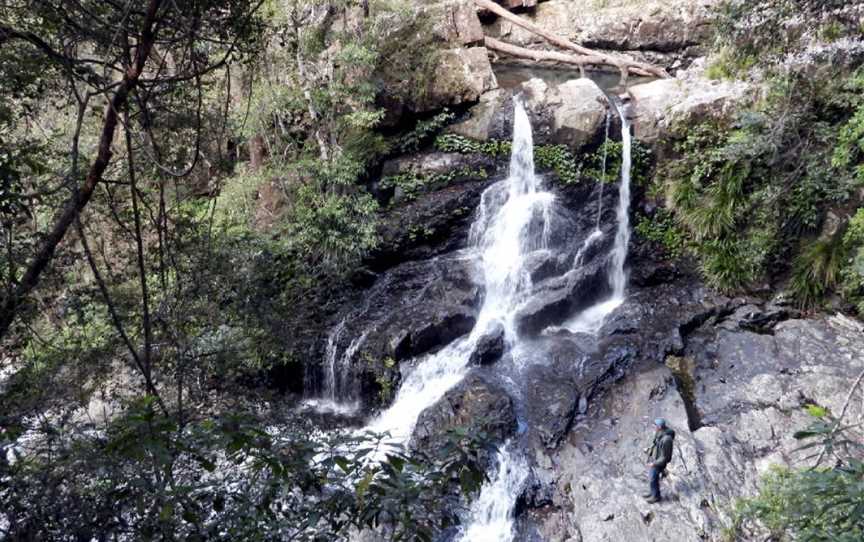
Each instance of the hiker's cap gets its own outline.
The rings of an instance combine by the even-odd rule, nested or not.
[[[654,425],[660,428],[664,428],[666,427],[666,423],[665,419],[661,418],[656,418],[654,421]]]

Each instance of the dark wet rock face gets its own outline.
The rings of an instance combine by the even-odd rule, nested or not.
[[[550,326],[559,323],[568,317],[608,296],[612,292],[608,285],[607,270],[611,260],[609,255],[595,257],[591,262],[569,271],[563,276],[553,277],[538,284],[533,290],[533,296],[518,313],[517,318],[520,334],[535,335]]]
[[[412,174],[428,180],[428,186],[422,186],[414,199],[408,199],[403,195],[401,201],[393,201],[395,188],[376,187],[381,204],[389,205],[382,217],[379,233],[382,239],[379,247],[368,259],[367,264],[373,271],[381,272],[406,261],[427,259],[465,247],[472,218],[482,193],[500,173],[501,166],[491,159],[480,155],[459,155],[440,153],[432,153],[415,158],[396,160],[385,164],[385,176]]]
[[[462,383],[452,389],[437,403],[423,412],[418,420],[413,437],[412,446],[423,449],[433,449],[447,444],[447,431],[458,428],[467,429],[471,434],[485,433],[492,445],[500,444],[515,432],[517,425],[513,400],[503,388],[495,384],[479,372],[471,373]]]
[[[356,394],[368,408],[388,403],[402,378],[400,364],[445,346],[473,329],[483,297],[475,251],[467,247],[469,227],[474,217],[473,209],[488,183],[466,179],[433,192],[419,194],[416,200],[394,206],[388,213],[385,228],[393,228],[393,236],[380,248],[362,284],[372,284],[332,320],[331,331],[344,321],[344,330],[336,337],[334,346],[340,366],[347,367],[357,384]],[[617,192],[607,189],[603,194],[602,239],[583,250],[578,260],[585,264],[574,271],[577,254],[597,225],[596,206],[599,187],[585,184],[560,188],[550,215],[557,226],[549,238],[550,249],[534,251],[530,272],[535,294],[520,318],[520,328],[535,335],[548,325],[559,324],[574,310],[591,303],[608,291],[605,275],[609,262],[606,254],[614,234],[614,208]],[[418,172],[423,175],[446,170],[458,163],[495,169],[486,159],[433,152],[422,159],[407,159],[395,161],[384,168],[391,173]],[[500,324],[489,329],[467,362],[477,365],[493,365],[507,353],[503,328]],[[422,221],[428,229],[442,223],[440,238],[421,241],[411,237],[412,226],[400,223],[400,219]],[[583,212],[573,212],[587,200],[592,202]],[[413,260],[393,266],[396,257]],[[321,350],[333,336],[320,339]],[[453,207],[463,201],[467,207]]]
[[[399,362],[433,351],[470,332],[475,323],[482,292],[475,281],[476,263],[471,254],[456,252],[449,255],[422,261],[404,263],[384,273],[364,295],[357,307],[350,306],[334,320],[331,329],[336,328],[341,320],[345,329],[336,337],[334,346],[340,365],[352,373],[358,386],[354,393],[369,406],[388,399],[380,393],[385,389],[395,389],[400,379]],[[320,344],[325,345],[328,338],[320,339]]]
[[[470,357],[469,363],[473,365],[491,365],[500,359],[504,353],[506,347],[505,340],[505,332],[502,324],[496,322],[486,334],[478,341],[476,346]]]

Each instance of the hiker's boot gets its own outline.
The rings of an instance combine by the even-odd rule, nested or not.
[[[661,498],[656,496],[650,496],[646,498],[646,502],[650,504],[653,504],[661,501]]]
[[[653,494],[649,492],[642,495],[642,498],[647,499],[651,498],[653,495]]]

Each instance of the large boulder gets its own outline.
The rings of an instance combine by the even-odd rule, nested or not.
[[[573,148],[579,148],[594,142],[601,134],[608,108],[608,101],[602,90],[592,81],[586,78],[570,80],[560,84],[549,84],[538,77],[510,89],[500,89],[483,95],[477,105],[473,106],[467,119],[448,128],[450,132],[477,140],[498,139],[509,139],[512,131],[513,97],[521,99],[532,121],[535,143],[544,143],[564,144]]]
[[[659,80],[630,87],[629,93],[633,103],[632,112],[634,116],[634,136],[641,141],[649,144],[655,142],[670,130],[677,123],[695,123],[706,120],[723,118],[733,113],[742,101],[750,97],[752,89],[747,83],[738,81],[714,81],[704,77],[704,58],[688,70],[680,73],[676,78]]]
[[[427,450],[442,446],[446,441],[448,431],[454,429],[466,429],[473,434],[484,432],[492,445],[503,443],[517,428],[515,409],[513,401],[502,387],[492,382],[478,371],[470,374],[458,385],[449,391],[434,405],[426,409],[419,417],[412,440],[412,445],[418,448]]]
[[[497,88],[497,82],[488,57],[488,50],[484,47],[446,49],[436,52],[434,62],[435,66],[429,86],[425,94],[418,102],[417,111],[431,111],[447,106],[477,101],[484,92]]]
[[[469,359],[469,363],[473,365],[489,365],[494,363],[500,359],[503,355],[506,347],[504,326],[499,322],[495,322],[490,328],[478,341]]]
[[[584,78],[568,81],[558,86],[554,95],[547,103],[552,107],[552,129],[557,141],[574,147],[578,147],[593,140],[604,125],[608,104],[606,97],[596,84],[589,79]]]

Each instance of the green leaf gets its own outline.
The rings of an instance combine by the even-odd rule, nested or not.
[[[173,504],[169,503],[165,503],[162,507],[159,514],[160,521],[164,522],[168,522],[172,519],[174,511]]]
[[[334,456],[333,460],[339,467],[341,470],[347,474],[349,474],[353,471],[353,467],[348,460],[348,459],[342,456]]]
[[[809,404],[804,407],[807,413],[811,416],[818,418],[822,418],[828,415],[828,411],[823,407],[813,404]]]
[[[355,491],[358,500],[362,500],[374,478],[374,473],[370,470],[358,484]]]

